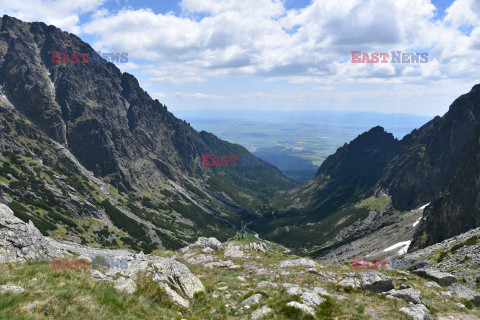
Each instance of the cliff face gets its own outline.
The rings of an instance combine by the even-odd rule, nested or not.
[[[456,169],[459,164],[459,160],[474,132],[480,123],[480,85],[475,85],[469,93],[461,96],[454,101],[446,114],[442,117],[437,117],[405,137],[401,140],[401,147],[397,155],[388,165],[385,173],[378,185],[388,190],[392,196],[395,207],[402,209],[412,209],[432,201],[439,196],[453,177]]]
[[[455,176],[441,197],[432,202],[424,211],[424,217],[416,231],[415,236],[410,248],[411,251],[434,244],[480,226],[480,127],[478,127],[466,147],[459,161]]]

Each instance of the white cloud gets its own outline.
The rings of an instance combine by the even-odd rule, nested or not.
[[[388,79],[394,76],[406,82],[416,77],[424,76],[428,79],[451,77],[472,77],[480,71],[478,65],[480,57],[480,3],[476,0],[456,0],[448,9],[444,21],[433,20],[435,8],[429,0],[358,0],[332,1],[314,0],[302,10],[287,10],[282,0],[180,0],[181,15],[155,13],[149,9],[134,10],[130,8],[112,12],[101,6],[107,0],[87,0],[75,5],[66,0],[17,2],[0,0],[3,11],[27,20],[43,20],[70,31],[92,34],[97,38],[96,47],[106,47],[116,51],[129,51],[129,59],[142,59],[154,63],[143,68],[151,81],[188,82],[200,82],[211,76],[245,75],[262,77],[266,79],[286,79],[293,83],[316,82],[325,77],[333,81],[368,78]],[[349,62],[350,52],[357,49],[366,52],[414,51],[418,49],[429,51],[430,63],[415,65],[353,65]],[[90,22],[79,26],[79,14],[90,13]],[[469,36],[458,29],[463,26],[470,26],[474,29]],[[126,70],[138,67],[132,64],[122,67]]]
[[[192,93],[176,92],[175,95],[177,97],[183,97],[199,99],[222,99],[223,97],[223,96],[207,94],[203,93]]]
[[[283,0],[179,0],[180,13],[157,13],[150,9],[134,9],[127,7],[112,12],[102,5],[107,0],[88,0],[75,4],[65,0],[32,0],[27,2],[0,0],[0,7],[3,12],[28,21],[39,20],[54,24],[68,31],[92,35],[96,40],[95,47],[117,52],[128,52],[130,63],[118,66],[125,71],[134,70],[153,87],[159,85],[192,86],[181,90],[197,93],[176,93],[163,98],[172,99],[227,101],[229,97],[243,101],[293,98],[319,99],[319,93],[308,94],[308,88],[296,95],[260,88],[244,92],[232,90],[228,94],[219,89],[220,94],[207,94],[202,92],[215,92],[212,88],[204,89],[199,84],[206,85],[212,79],[243,78],[270,83],[279,80],[287,80],[292,88],[329,84],[336,89],[322,91],[330,94],[326,101],[330,106],[332,97],[339,93],[336,85],[390,85],[403,84],[403,89],[395,93],[399,100],[412,92],[410,85],[423,87],[423,93],[436,92],[443,81],[450,79],[448,90],[464,89],[477,80],[480,72],[480,2],[476,0],[457,0],[449,7],[443,20],[436,19],[435,9],[430,0],[352,0],[336,1],[312,0],[305,8],[287,10]],[[355,49],[364,52],[389,52],[396,49],[405,52],[429,52],[429,62],[420,64],[350,64],[351,54]],[[83,14],[88,17],[84,25],[79,22]],[[177,90],[168,88],[169,93]],[[349,97],[341,96],[346,102]],[[445,93],[448,97],[457,95]]]
[[[340,2],[315,0],[302,10],[286,10],[281,0],[182,0],[180,4],[184,14],[177,16],[171,14],[157,14],[150,10],[122,10],[114,14],[97,14],[93,20],[85,26],[84,30],[99,37],[99,44],[129,52],[133,58],[161,61],[155,68],[161,75],[149,79],[160,81],[173,81],[187,69],[193,74],[179,77],[191,81],[201,81],[210,76],[246,75],[263,77],[267,79],[283,78],[295,83],[316,82],[320,78],[328,78],[332,81],[340,81],[353,78],[372,78],[385,79],[396,77],[407,82],[416,77],[426,76],[430,78],[454,76],[472,76],[473,70],[466,65],[478,61],[478,55],[472,58],[471,49],[480,47],[480,32],[476,31],[470,36],[464,34],[455,27],[468,23],[476,23],[475,5],[474,0],[458,0],[450,7],[444,22],[433,20],[435,8],[429,0],[347,0]],[[415,51],[418,47],[430,52],[430,64],[406,65],[352,65],[349,61],[350,52],[357,49],[366,52]],[[468,5],[464,10],[462,4]]]
[[[32,22],[39,21],[54,25],[63,30],[78,34],[82,32],[79,23],[81,14],[94,12],[107,1],[105,0],[87,0],[78,2],[67,0],[38,0],[22,1],[0,0],[0,13],[10,15],[22,20]]]
[[[480,26],[480,2],[477,0],[456,0],[447,10],[447,15],[445,18],[445,22],[449,23],[455,27],[463,26],[467,25],[474,26]]]
[[[167,97],[167,95],[160,92],[156,92],[152,94],[152,97],[156,99],[162,99]]]

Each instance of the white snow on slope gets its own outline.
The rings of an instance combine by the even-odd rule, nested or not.
[[[397,253],[399,255],[407,253],[407,251],[411,243],[411,241],[404,241],[395,244],[383,250],[383,252],[385,252],[401,248]]]
[[[421,217],[413,223],[413,227],[414,227],[419,224],[420,220],[421,222],[422,217]]]
[[[423,210],[431,203],[428,203],[424,205],[417,209],[419,210]]]

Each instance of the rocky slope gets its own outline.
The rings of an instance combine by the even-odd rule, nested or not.
[[[311,260],[270,251],[262,241],[231,241],[223,243],[214,238],[203,238],[179,251],[156,251],[150,255],[136,254],[130,251],[95,249],[71,243],[62,243],[44,237],[33,227],[16,219],[6,206],[0,204],[0,245],[11,243],[18,248],[31,248],[30,238],[10,231],[25,228],[28,234],[37,235],[37,241],[51,246],[43,257],[54,257],[53,261],[33,260],[27,250],[18,250],[15,258],[0,250],[1,271],[0,278],[0,316],[7,318],[18,317],[36,319],[71,319],[73,314],[79,319],[260,319],[264,318],[285,319],[315,319],[338,318],[361,319],[451,319],[473,320],[480,318],[480,293],[475,289],[479,284],[463,280],[461,276],[441,272],[433,264],[426,268],[408,271],[387,263],[386,269],[372,270],[352,269],[353,265]],[[471,237],[474,232],[449,240],[448,245],[457,244],[457,250],[468,251],[472,260],[477,261],[479,256],[478,247],[469,242],[458,249],[458,245]],[[417,251],[415,258],[424,258],[437,249],[433,248]],[[74,262],[87,259],[86,268],[75,267]],[[115,260],[126,260],[119,265]],[[22,239],[27,241],[20,245]]]

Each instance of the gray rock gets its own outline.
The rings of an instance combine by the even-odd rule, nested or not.
[[[255,251],[259,251],[264,253],[268,251],[268,249],[265,243],[259,242],[252,242],[250,243],[249,243],[244,246],[245,250]]]
[[[163,288],[169,297],[173,302],[186,308],[188,308],[190,305],[188,301],[182,297],[175,291],[171,289],[168,285],[164,284],[160,284]]]
[[[241,245],[237,242],[229,242],[226,246],[224,252],[224,256],[234,258],[241,258],[245,257],[245,253],[243,249],[243,246]]]
[[[405,289],[397,290],[393,289],[385,293],[386,294],[394,297],[403,299],[407,302],[411,302],[415,304],[419,304],[423,303],[421,297],[421,292],[412,288],[407,288]]]
[[[297,303],[299,302],[291,301],[293,302],[288,302],[286,305],[290,307],[292,307],[298,309],[307,314],[314,315],[314,310],[312,307],[306,306],[308,305]]]
[[[211,253],[215,252],[212,248],[208,247],[207,247],[203,249],[202,252],[203,253]]]
[[[338,285],[343,286],[350,286],[354,288],[359,288],[360,286],[360,282],[357,278],[353,277],[347,277],[338,283]]]
[[[262,298],[262,294],[255,294],[253,295],[242,302],[242,305],[249,306],[253,304],[256,304],[260,302]]]
[[[329,296],[333,294],[331,294],[327,291],[324,289],[320,287],[313,287],[311,290],[311,292],[318,293],[316,294],[323,295]]]
[[[130,294],[133,294],[135,291],[137,287],[136,283],[130,278],[120,277],[115,282],[115,289],[126,292]]]
[[[453,283],[457,282],[457,280],[455,276],[449,273],[442,272],[434,269],[418,269],[411,272],[422,277],[426,279],[432,280],[443,286],[447,287]]]
[[[305,258],[300,258],[302,259],[290,260],[286,260],[282,261],[277,264],[277,267],[281,268],[292,267],[313,267],[313,268],[317,266],[317,264],[316,262]]]
[[[270,308],[266,306],[263,307],[252,312],[251,317],[251,319],[259,319],[273,312],[274,311]]]
[[[457,283],[456,284],[452,284],[449,288],[451,291],[453,296],[461,299],[465,299],[471,302],[476,306],[480,306],[480,293]]]
[[[59,256],[59,252],[40,232],[32,223],[26,223],[14,216],[13,211],[6,205],[0,202],[0,262],[24,261],[28,259],[47,259],[53,257]]]
[[[360,283],[360,287],[364,290],[371,291],[377,293],[385,292],[395,288],[392,279],[388,276],[387,276],[382,273],[371,270],[368,271],[362,272],[360,274],[361,279]]]
[[[405,284],[401,284],[398,288],[397,290],[407,289],[412,288],[410,285]]]
[[[229,268],[236,265],[230,260],[226,260],[228,261],[220,261],[212,262],[205,264],[205,267],[210,268],[216,267],[225,268]]]
[[[300,295],[300,296],[304,304],[314,307],[319,306],[322,302],[326,301],[326,299],[321,297],[317,294],[312,292],[305,292],[301,294]]]
[[[203,237],[199,237],[196,242],[183,249],[184,251],[189,249],[187,248],[194,248],[198,247],[202,249],[209,248],[213,249],[215,251],[219,251],[223,249],[223,245],[220,241],[213,237],[207,238]]]
[[[401,308],[400,311],[410,316],[415,320],[424,320],[431,319],[431,316],[429,311],[424,305],[420,304],[416,304],[416,305]]]
[[[14,285],[10,285],[8,284],[6,285],[1,285],[0,287],[0,291],[3,293],[8,292],[17,293],[21,293],[25,291],[26,290],[22,288]]]
[[[316,268],[310,267],[311,268],[306,268],[304,272],[307,273],[314,274],[318,274],[318,270],[317,272]]]
[[[441,288],[441,286],[435,282],[431,281],[430,281],[426,283],[427,287],[440,288]]]
[[[107,275],[97,270],[91,271],[94,278],[101,280],[113,281],[111,277],[120,276],[115,282],[115,289],[132,293],[136,290],[136,285],[135,281],[140,273],[152,278],[156,282],[164,289],[169,297],[176,303],[182,306],[187,307],[190,303],[179,294],[183,294],[187,298],[192,299],[195,293],[204,291],[205,289],[201,281],[195,276],[194,276],[186,266],[172,259],[153,256],[147,256],[142,253],[129,257],[128,268],[124,270],[110,269],[106,270]]]
[[[446,296],[452,298],[453,296],[452,292],[450,291],[444,291],[440,292],[441,295]]]
[[[147,256],[140,254],[135,256],[134,260],[129,264],[128,268],[120,273],[135,279],[138,272],[146,272],[147,276],[152,276],[155,281],[167,283],[167,284],[181,292],[190,299],[192,299],[195,293],[204,291],[205,289],[201,281],[197,277],[193,275],[187,267],[178,261],[172,259],[154,256],[147,257]]]
[[[94,279],[99,280],[105,281],[109,281],[113,282],[113,279],[97,270],[91,270],[91,273]]]
[[[286,293],[289,295],[300,295],[304,292],[303,291],[299,286],[292,286],[288,288],[287,287]]]
[[[39,304],[35,302],[33,303],[28,305],[22,308],[22,310],[26,311],[30,311],[34,309],[34,308]]]
[[[256,287],[260,288],[265,287],[276,288],[279,286],[275,283],[273,283],[269,281],[262,281],[256,285],[258,286]]]

